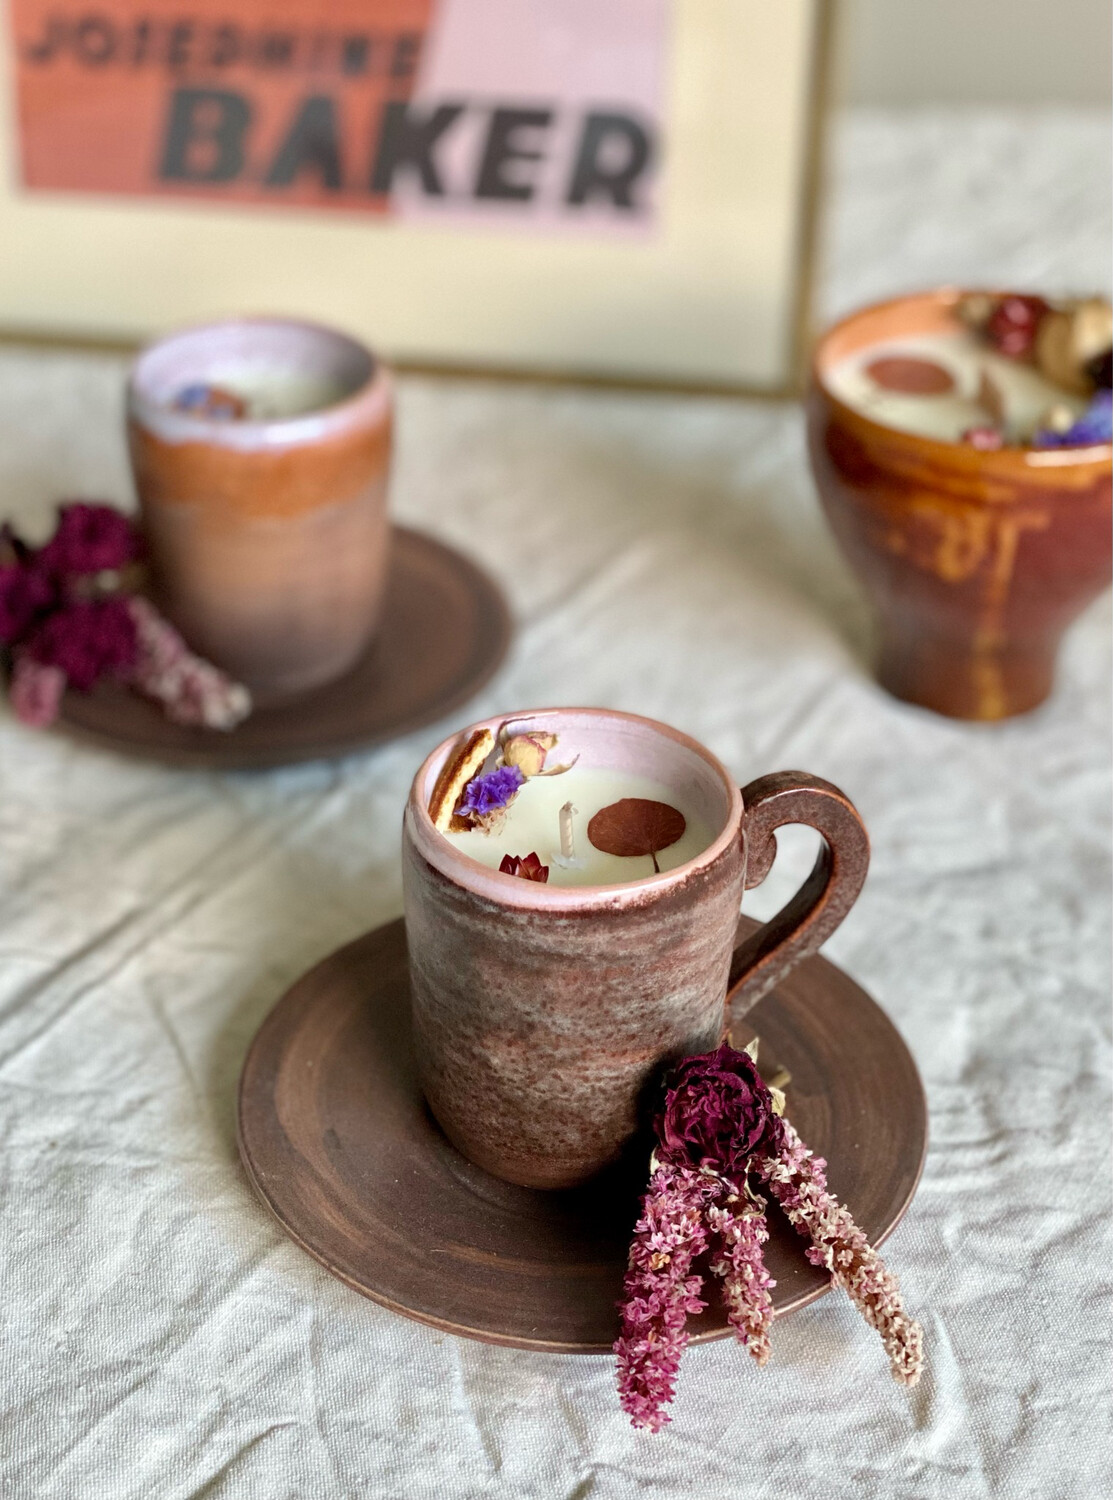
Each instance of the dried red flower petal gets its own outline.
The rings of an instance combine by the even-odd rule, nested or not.
[[[659,869],[656,854],[677,842],[685,832],[686,820],[679,810],[664,803],[648,799],[624,798],[602,809],[593,816],[588,825],[588,837],[593,846],[602,852],[621,857],[652,856],[655,871]]]
[[[524,857],[504,855],[499,867],[499,872],[540,883],[547,883],[549,875],[549,867],[542,865],[536,852],[532,852]]]

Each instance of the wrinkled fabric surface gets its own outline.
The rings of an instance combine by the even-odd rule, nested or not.
[[[725,1342],[687,1352],[671,1426],[656,1438],[633,1432],[617,1407],[610,1361],[498,1350],[431,1331],[360,1299],[285,1239],[253,1197],[237,1163],[232,1116],[237,1075],[250,1037],[286,985],[333,947],[400,913],[398,822],[413,769],[455,723],[438,723],[371,754],[263,775],[181,774],[131,762],[24,729],[0,711],[0,1494],[39,1500],[520,1496],[564,1500],[640,1497],[1026,1497],[1086,1499],[1108,1493],[1110,665],[1108,596],[1069,635],[1055,700],[1031,718],[991,728],[948,722],[887,699],[868,677],[869,614],[818,513],[794,407],[406,378],[401,383],[394,511],[482,559],[507,589],[519,626],[511,658],[466,716],[556,701],[607,703],[677,723],[711,746],[740,778],[801,766],[845,787],[867,819],[875,856],[863,897],[827,949],[888,1008],[918,1059],[928,1090],[933,1138],[921,1190],[886,1252],[925,1327],[929,1372],[912,1393],[890,1383],[879,1343],[838,1295],[778,1324],[766,1371]],[[873,115],[843,121],[836,144],[821,313],[909,287],[947,281],[1086,289],[1108,284],[1108,124],[1100,116]],[[123,363],[113,358],[0,350],[0,509],[42,536],[55,499],[78,494],[132,503],[119,420]],[[810,836],[786,835],[777,871],[746,903],[760,916],[775,908],[811,864]]]

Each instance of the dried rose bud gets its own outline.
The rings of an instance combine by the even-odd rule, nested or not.
[[[1043,298],[1034,296],[1009,295],[1001,299],[985,324],[985,336],[998,353],[1012,359],[1023,359],[1031,353],[1042,321],[1049,310],[1047,302]]]
[[[1074,393],[1087,396],[1094,386],[1086,367],[1090,360],[1105,351],[1113,336],[1113,308],[1102,298],[1091,298],[1050,313],[1041,321],[1035,347],[1036,360],[1042,372],[1048,379]]]
[[[499,867],[499,872],[540,883],[548,883],[549,867],[542,865],[536,852],[532,852],[524,857],[504,855]]]
[[[558,742],[555,734],[545,733],[543,734],[520,734],[510,737],[504,744],[502,750],[502,759],[504,764],[517,767],[527,778],[537,775],[544,769],[547,753]]]
[[[1004,439],[1002,434],[998,429],[988,426],[977,426],[967,429],[962,435],[962,441],[976,449],[984,451],[993,451],[1004,447]]]

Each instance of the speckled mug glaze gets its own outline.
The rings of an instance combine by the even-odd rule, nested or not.
[[[715,1048],[724,1034],[729,1003],[736,1020],[792,966],[817,948],[849,911],[866,875],[869,841],[858,814],[837,787],[801,772],[762,777],[741,791],[711,752],[675,729],[640,717],[602,709],[548,709],[511,716],[559,734],[562,753],[579,753],[582,764],[646,775],[675,788],[717,833],[704,852],[672,870],[627,884],[561,888],[505,876],[467,857],[432,825],[427,803],[438,772],[459,735],[439,746],[418,770],[404,815],[403,878],[418,1073],[431,1110],[453,1144],[470,1160],[499,1177],[531,1187],[564,1188],[581,1183],[617,1160],[638,1130],[648,1088],[669,1060]],[[790,904],[745,943],[735,944],[742,893],[767,875],[775,854],[774,828],[798,821],[818,828],[826,840],[814,872]]]
[[[248,685],[260,699],[282,698],[342,675],[368,647],[376,626],[386,578],[389,538],[386,494],[391,445],[392,403],[389,375],[368,350],[343,334],[312,324],[276,319],[247,319],[180,331],[147,349],[133,365],[127,392],[128,438],[140,506],[151,554],[153,583],[162,606],[194,647]],[[176,393],[196,382],[220,385],[241,369],[290,370],[336,382],[344,393],[337,403],[297,415],[263,420],[223,421],[173,410]]]
[[[818,490],[833,530],[875,606],[880,620],[879,682],[895,696],[955,717],[991,721],[1026,712],[1041,703],[1051,690],[1058,645],[1068,624],[1109,583],[1111,568],[1111,445],[1071,449],[1005,448],[987,451],[885,427],[841,401],[828,387],[825,374],[843,358],[876,342],[955,330],[960,291],[943,290],[900,298],[860,310],[832,327],[816,345],[808,403],[809,444]]]

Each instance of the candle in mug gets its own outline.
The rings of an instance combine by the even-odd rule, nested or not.
[[[1111,440],[1110,345],[1113,340],[1113,309],[1103,298],[1076,299],[1054,306],[1038,296],[972,294],[959,299],[946,327],[902,338],[873,342],[850,353],[826,370],[826,383],[833,396],[884,426],[947,442],[963,442],[984,450],[1016,445],[1043,448],[1086,446]]]
[[[827,387],[843,402],[883,425],[944,441],[960,442],[968,432],[1000,425],[1007,440],[1020,441],[1035,431],[1048,413],[1061,406],[1071,419],[1081,416],[1088,402],[1050,381],[1036,366],[997,355],[970,330],[956,326],[955,331],[887,341],[853,353],[833,367],[826,376]],[[1003,421],[994,414],[998,403],[1003,409]]]
[[[710,845],[715,835],[692,788],[669,785],[627,766],[608,766],[594,746],[590,764],[576,745],[558,744],[552,735],[530,737],[528,724],[511,726],[517,733],[482,731],[457,749],[439,776],[430,811],[442,834],[465,855],[510,877],[534,879],[554,886],[603,886],[645,879],[687,863]]]

